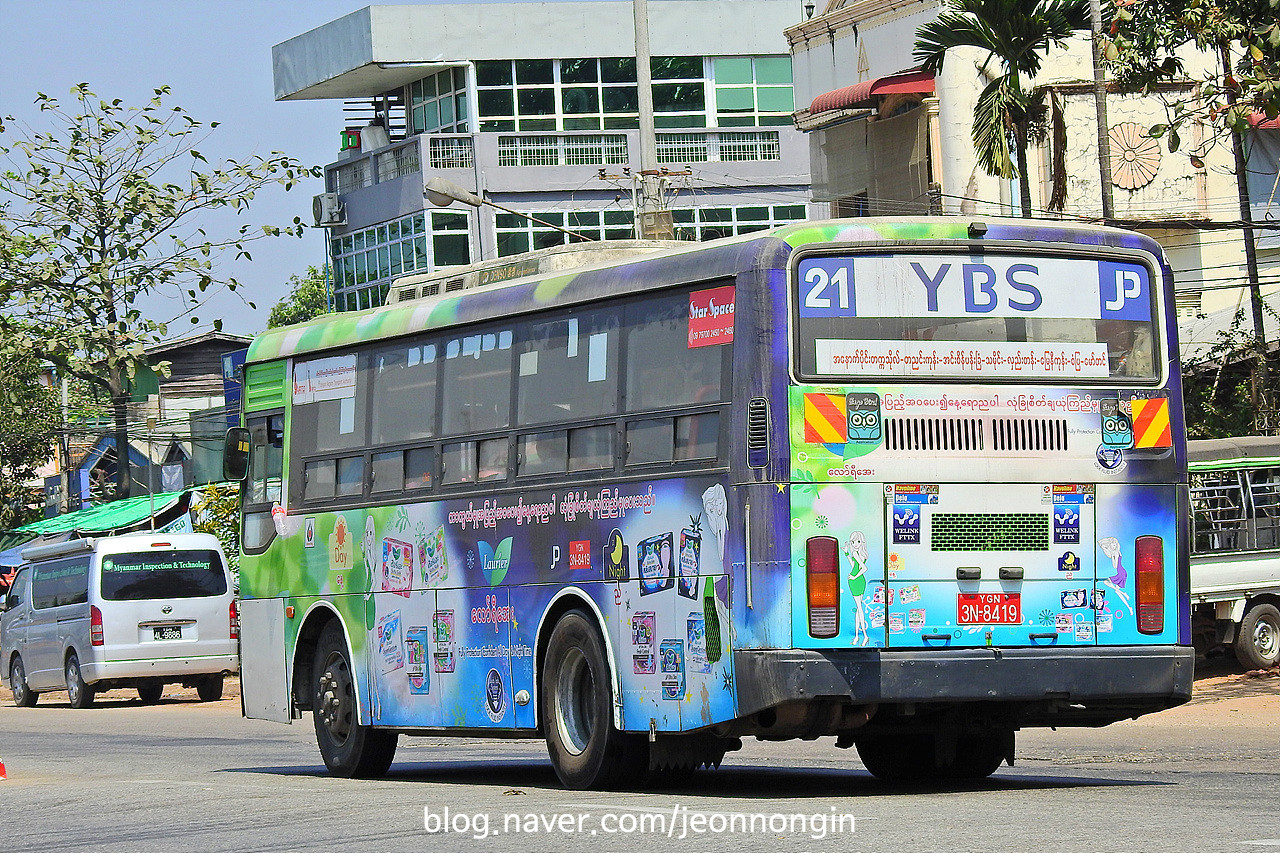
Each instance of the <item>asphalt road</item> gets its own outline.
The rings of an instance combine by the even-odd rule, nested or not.
[[[836,750],[831,738],[809,743],[749,743],[718,771],[702,774],[684,787],[652,793],[574,793],[559,788],[540,742],[403,738],[390,775],[382,780],[348,781],[324,775],[308,718],[288,726],[241,719],[236,698],[206,705],[184,695],[147,708],[121,692],[85,711],[71,710],[62,694],[46,694],[34,710],[0,703],[0,755],[10,779],[0,782],[1,851],[189,851],[300,850],[361,851],[689,851],[1055,851],[1186,851],[1280,849],[1280,680],[1225,676],[1198,682],[1198,696],[1189,706],[1098,730],[1029,731],[1019,735],[1018,762],[983,784],[917,789],[887,787],[866,774],[853,751]],[[426,813],[437,821],[427,833]]]

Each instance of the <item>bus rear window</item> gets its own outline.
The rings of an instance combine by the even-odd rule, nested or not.
[[[166,551],[159,550],[152,552],[135,552],[104,555],[101,562],[101,595],[104,600],[131,601],[173,598],[193,598],[223,595],[227,590],[226,574],[220,554],[213,550],[198,550]]]
[[[1074,383],[1122,379],[1128,383],[1149,383],[1159,378],[1159,350],[1152,276],[1145,265],[1126,261],[1007,254],[957,255],[919,253],[854,256],[811,256],[800,259],[796,269],[794,299],[798,375],[806,379],[837,380],[855,377],[1036,381]]]

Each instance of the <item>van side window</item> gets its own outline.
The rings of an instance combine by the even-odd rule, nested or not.
[[[71,604],[87,603],[89,556],[78,556],[71,558],[51,561],[35,565],[32,586],[32,604],[34,608],[41,609]]]

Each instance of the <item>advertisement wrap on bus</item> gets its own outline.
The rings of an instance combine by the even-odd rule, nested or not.
[[[286,722],[311,710],[325,762],[336,775],[377,776],[390,766],[399,735],[493,733],[544,738],[560,781],[572,788],[606,787],[717,764],[745,738],[835,737],[881,779],[982,778],[1013,758],[1015,731],[1032,726],[1096,726],[1180,704],[1190,697],[1186,450],[1169,273],[1154,242],[1117,229],[1005,220],[873,219],[807,223],[542,275],[535,252],[514,279],[483,285],[486,264],[450,272],[473,287],[263,333],[247,357],[244,428],[228,436],[245,463],[241,579],[245,713]]]

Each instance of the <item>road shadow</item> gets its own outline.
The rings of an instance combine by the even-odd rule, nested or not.
[[[1229,699],[1280,695],[1280,666],[1266,671],[1245,672],[1233,656],[1227,654],[1197,658],[1195,666],[1195,676],[1191,704],[1219,701]]]
[[[1116,777],[1090,777],[1054,774],[1014,775],[1014,771],[999,772],[986,780],[903,784],[882,783],[863,769],[729,766],[714,770],[702,770],[678,782],[650,781],[624,790],[743,800],[820,800],[834,795],[870,797],[925,793],[990,793],[1120,787],[1158,787],[1175,783]],[[523,793],[528,790],[564,791],[547,759],[527,759],[443,761],[397,763],[377,782],[483,786],[503,788],[504,792]],[[327,776],[324,766],[226,768],[220,772],[291,776]]]

